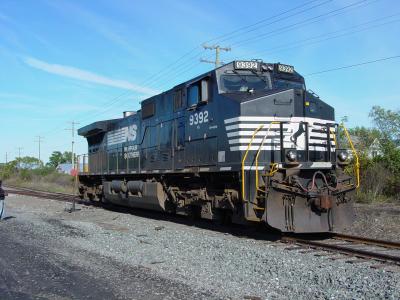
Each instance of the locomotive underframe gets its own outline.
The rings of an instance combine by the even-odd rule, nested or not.
[[[121,175],[80,175],[80,193],[82,198],[129,207],[155,210],[213,220],[243,224],[251,221],[264,222],[269,226],[285,232],[326,232],[336,230],[351,224],[353,218],[352,195],[354,188],[351,177],[347,175],[341,170],[298,170],[281,169],[272,176],[265,179],[265,190],[254,202],[244,201],[240,196],[240,174],[236,172],[183,174]],[[309,186],[314,177],[314,186]]]

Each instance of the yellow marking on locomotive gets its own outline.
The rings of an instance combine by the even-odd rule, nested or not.
[[[255,136],[264,126],[262,123],[254,132],[248,145],[244,156],[242,160],[241,168],[242,182],[242,198],[243,202],[247,202],[247,200],[245,200],[245,178],[244,165],[250,148]]]
[[[359,188],[360,184],[360,167],[359,158],[356,150],[354,146],[349,133],[344,124],[345,123],[341,123],[341,125],[343,128],[347,139],[349,143],[356,161],[354,169],[355,169],[356,180],[357,180],[356,188]]]
[[[256,189],[257,191],[261,191],[259,188],[259,183],[258,185],[259,180],[258,163],[259,154],[261,153],[261,150],[263,146],[273,124],[278,124],[281,122],[274,121],[272,122],[271,122],[269,126],[266,134],[263,138],[260,146],[257,152],[255,162],[256,160],[256,171],[255,178],[256,184],[255,182]]]

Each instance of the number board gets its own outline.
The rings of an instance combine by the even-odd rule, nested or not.
[[[234,61],[234,69],[239,70],[260,70],[260,62],[256,61]]]
[[[278,72],[293,74],[294,72],[294,67],[289,65],[279,64],[277,66]]]

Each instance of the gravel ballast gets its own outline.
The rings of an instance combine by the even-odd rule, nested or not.
[[[234,235],[222,230],[211,230],[203,227],[208,226],[190,226],[185,222],[173,221],[165,219],[146,218],[141,214],[124,213],[92,207],[78,206],[81,210],[70,214],[64,211],[64,203],[54,201],[18,196],[9,196],[7,200],[8,215],[16,217],[0,223],[0,234],[11,229],[19,234],[14,237],[22,241],[31,241],[34,246],[42,248],[60,259],[87,271],[102,282],[109,283],[112,294],[116,298],[140,299],[147,295],[152,295],[154,299],[283,299],[291,298],[302,299],[369,299],[373,298],[392,299],[400,299],[400,269],[370,268],[375,262],[368,262],[352,264],[346,263],[346,259],[331,260],[326,256],[315,256],[313,252],[305,253],[300,250],[285,250],[286,245],[266,239]],[[142,282],[149,282],[148,286]]]

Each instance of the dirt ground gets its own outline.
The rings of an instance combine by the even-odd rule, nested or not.
[[[352,227],[346,229],[343,233],[368,237],[373,238],[400,242],[400,205],[392,204],[355,204],[355,221]]]

